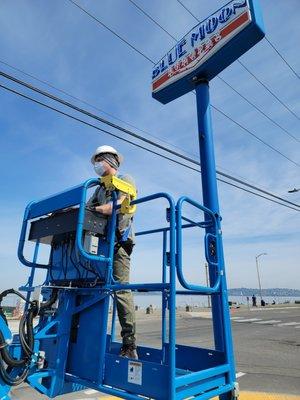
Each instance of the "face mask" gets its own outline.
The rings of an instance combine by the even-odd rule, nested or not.
[[[105,170],[105,168],[103,162],[95,162],[94,167],[94,169],[97,175],[102,176],[104,174]]]

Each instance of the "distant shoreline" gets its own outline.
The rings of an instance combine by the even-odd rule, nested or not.
[[[280,288],[268,288],[266,289],[262,289],[262,296],[266,296],[270,297],[274,296],[279,297],[300,297],[300,290],[298,289]],[[245,296],[260,295],[260,292],[258,288],[245,288],[241,287],[243,288],[236,288],[228,289],[228,295],[231,296]]]

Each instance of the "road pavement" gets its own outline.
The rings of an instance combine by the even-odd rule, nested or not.
[[[231,309],[231,316],[237,372],[237,376],[241,390],[299,395],[300,400],[300,306],[275,306],[263,309],[259,308],[249,309]],[[182,344],[207,348],[213,348],[212,321],[210,312],[202,310],[191,312],[182,311],[178,311],[177,328],[177,343]],[[161,331],[160,322],[160,313],[157,311],[147,316],[143,310],[137,314],[138,343],[153,347],[159,347]],[[12,399],[28,399],[33,400],[46,398],[25,385],[12,389]],[[98,399],[100,393],[90,390],[58,397],[63,400],[72,399]]]

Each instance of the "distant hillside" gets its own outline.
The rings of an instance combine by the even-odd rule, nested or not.
[[[299,289],[277,288],[272,288],[268,289],[262,289],[262,295],[265,296],[271,296],[269,297],[275,296],[282,297],[286,296],[293,297],[300,297],[300,291]],[[241,295],[246,296],[259,295],[259,289],[257,288],[233,288],[228,290],[229,297],[230,296],[239,296]]]

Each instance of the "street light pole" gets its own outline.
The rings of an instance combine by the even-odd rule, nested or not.
[[[262,253],[260,254],[255,257],[256,259],[256,264],[258,280],[260,295],[261,303],[262,305],[262,291],[260,275],[259,270],[258,258],[264,255],[267,255],[267,253]]]

